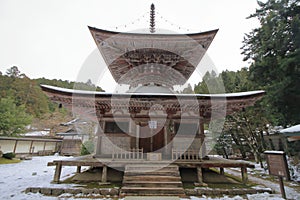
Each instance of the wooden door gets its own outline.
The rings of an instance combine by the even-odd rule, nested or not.
[[[153,152],[160,149],[164,146],[164,128],[162,127],[158,127],[158,129],[156,129],[152,130],[153,132],[153,134],[151,134],[151,130],[149,127],[141,127],[140,129],[139,148],[143,148],[144,153],[151,152]],[[152,144],[151,142],[152,140]]]

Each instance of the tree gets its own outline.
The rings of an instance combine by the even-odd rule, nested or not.
[[[1,112],[0,119],[0,133],[8,136],[12,136],[17,134],[23,132],[25,128],[25,126],[30,124],[32,119],[31,115],[27,114],[25,111],[25,106],[23,105],[17,106],[12,98],[1,98],[0,103],[0,114]]]
[[[212,70],[211,72],[207,71],[203,77],[201,82],[198,83],[198,85],[195,85],[194,90],[195,93],[204,94],[225,93],[224,92],[224,87],[223,82],[220,76],[217,76],[216,72]]]
[[[268,0],[266,3],[258,2],[260,8],[248,18],[257,18],[260,22],[261,26],[255,29],[245,36],[242,49],[243,50],[244,60],[248,60],[252,61],[250,68],[250,79],[256,87],[266,90],[267,94],[262,103],[265,105],[269,117],[275,124],[284,125],[299,123],[300,119],[300,89],[300,28],[300,11],[299,0]]]
[[[9,68],[6,73],[9,77],[13,77],[16,78],[20,77],[20,72],[17,66],[12,66],[14,67]]]
[[[188,94],[194,94],[194,91],[191,86],[189,82],[187,86],[187,87],[183,89],[184,90],[179,93]]]

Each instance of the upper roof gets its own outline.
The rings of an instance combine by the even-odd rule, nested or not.
[[[115,81],[121,84],[128,84],[134,87],[140,84],[148,84],[153,83],[161,85],[165,85],[170,87],[174,85],[181,85],[186,82],[194,71],[210,45],[218,30],[214,30],[200,33],[182,34],[158,34],[134,33],[114,32],[91,27],[88,27]]]

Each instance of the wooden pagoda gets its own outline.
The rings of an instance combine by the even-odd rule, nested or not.
[[[237,162],[205,160],[211,140],[207,139],[212,137],[204,132],[204,124],[208,124],[214,120],[222,119],[227,115],[240,111],[253,104],[264,95],[264,91],[254,91],[224,94],[179,94],[174,91],[174,86],[185,84],[195,70],[216,34],[217,30],[192,34],[156,34],[115,32],[88,27],[115,81],[119,84],[129,85],[129,91],[122,93],[113,93],[65,89],[47,85],[41,85],[43,91],[54,101],[70,109],[76,113],[89,118],[99,123],[99,128],[96,134],[97,142],[96,149],[92,160],[58,161],[51,163],[57,165],[54,181],[58,182],[62,165],[74,165],[80,167],[86,165],[103,167],[102,182],[108,181],[107,170],[111,165],[123,168],[129,174],[134,169],[141,169],[141,165],[148,163],[157,165],[169,163],[176,166],[171,170],[188,167],[197,169],[198,182],[202,183],[202,168],[220,167],[222,174],[224,167],[241,167],[244,181],[246,178],[246,169],[252,165]],[[137,186],[131,190],[124,186],[123,191],[138,191]],[[124,178],[123,182],[128,179]]]

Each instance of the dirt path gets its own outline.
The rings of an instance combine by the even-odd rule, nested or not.
[[[253,176],[252,175],[248,173],[248,177],[250,181],[263,185],[276,191],[276,193],[280,193],[280,187],[278,182],[274,182],[260,178]],[[285,185],[285,190],[287,198],[290,199],[300,200],[300,194],[298,191],[293,188],[289,187]],[[235,169],[230,169],[226,168],[225,172],[239,177],[241,173],[239,170]]]

